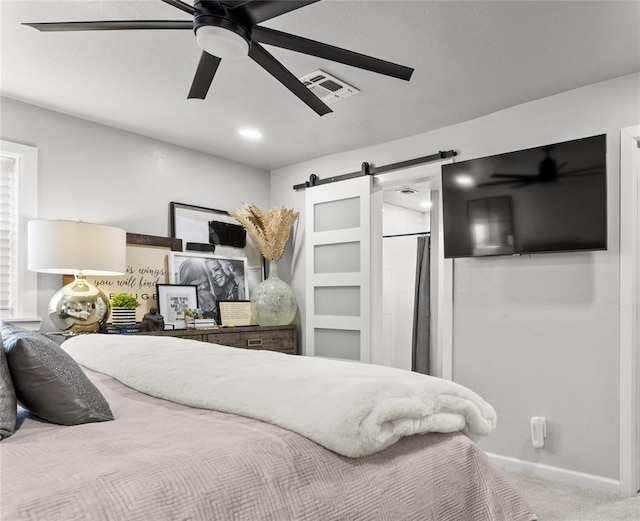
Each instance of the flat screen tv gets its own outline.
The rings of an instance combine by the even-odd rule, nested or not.
[[[442,169],[444,252],[446,258],[528,254],[545,252],[607,250],[606,165],[606,134],[595,136],[444,165]]]

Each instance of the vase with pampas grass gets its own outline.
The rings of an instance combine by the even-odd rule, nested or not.
[[[245,229],[262,254],[269,262],[269,273],[268,278],[257,286],[252,292],[250,298],[253,318],[261,326],[288,325],[294,320],[297,309],[297,303],[292,288],[278,277],[278,261],[283,255],[286,244],[291,234],[292,226],[298,217],[298,213],[286,208],[272,208],[266,213],[254,204],[244,204],[242,208],[230,213]]]

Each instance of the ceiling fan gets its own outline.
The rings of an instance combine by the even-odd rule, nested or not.
[[[313,93],[260,44],[266,44],[318,57],[408,81],[414,69],[330,45],[257,25],[263,22],[318,1],[310,0],[196,0],[192,6],[180,0],[160,0],[191,15],[194,20],[130,20],[23,23],[41,31],[79,31],[181,29],[193,30],[198,44],[203,51],[187,98],[205,99],[218,67],[222,59],[240,59],[248,56],[263,68],[318,114],[321,116],[333,111]]]
[[[584,168],[567,171],[561,171],[567,166],[569,162],[564,162],[558,165],[556,160],[551,156],[551,151],[555,148],[552,144],[541,148],[545,153],[545,157],[538,163],[538,172],[534,174],[500,173],[491,174],[491,178],[505,179],[500,181],[492,181],[478,184],[477,186],[488,186],[506,184],[514,184],[516,188],[536,183],[545,183],[558,182],[559,178],[587,175],[597,175],[601,172],[590,172],[593,170],[600,169],[605,165],[596,165]]]

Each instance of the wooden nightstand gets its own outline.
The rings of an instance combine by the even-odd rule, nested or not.
[[[247,349],[270,350],[291,354],[298,354],[297,335],[297,329],[295,325],[285,326],[243,326],[214,329],[193,330],[189,329],[156,331],[136,334],[163,336],[170,336],[189,339]]]

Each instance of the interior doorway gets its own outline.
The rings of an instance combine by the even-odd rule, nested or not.
[[[386,345],[394,345],[387,364],[410,370],[416,363],[413,347],[414,325],[414,310],[419,237],[428,237],[430,262],[428,278],[429,284],[428,372],[436,376],[452,379],[452,288],[451,261],[444,259],[443,253],[441,185],[441,163],[436,165],[421,165],[376,176],[374,186],[383,192],[383,292],[381,297],[383,302],[383,336]]]
[[[419,259],[430,259],[429,252],[431,194],[431,185],[429,181],[415,181],[396,188],[383,190],[382,239],[383,343],[391,347],[389,365],[397,368],[430,374],[429,360],[430,338],[430,296],[429,292],[430,274],[429,265],[424,269]]]

